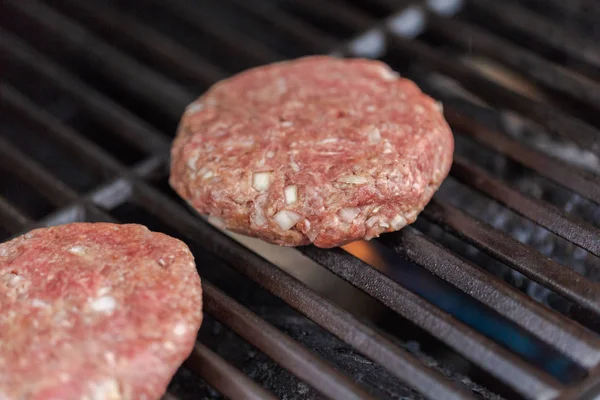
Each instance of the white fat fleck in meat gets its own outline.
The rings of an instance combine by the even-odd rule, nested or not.
[[[208,222],[216,227],[221,229],[225,229],[226,227],[225,221],[222,218],[214,216],[209,216],[208,218]]]
[[[96,299],[91,302],[90,307],[93,311],[100,312],[111,313],[117,308],[117,303],[113,296],[104,295]]]
[[[435,102],[436,108],[440,111],[438,112],[443,113],[444,110],[442,102],[438,101]]]
[[[97,295],[98,297],[103,296],[111,292],[111,287],[105,286],[106,287],[102,287],[97,291]],[[161,260],[163,264],[160,265],[166,265],[164,261],[165,260],[159,259],[159,263],[160,264]]]
[[[271,173],[269,172],[254,172],[252,178],[252,185],[254,189],[260,192],[267,190],[270,185]]]
[[[290,166],[294,172],[298,172],[300,171],[300,167],[295,161],[293,158],[294,157],[291,157],[290,164]]]
[[[286,202],[286,204],[292,204],[296,202],[298,198],[297,193],[297,186],[295,185],[290,185],[284,188],[284,194]]]
[[[104,353],[104,356],[106,360],[109,364],[114,365],[116,362],[116,357],[114,353],[109,351],[108,351]]]
[[[173,329],[173,333],[177,336],[181,336],[185,334],[187,331],[188,330],[186,324],[182,323],[177,323]]]
[[[366,183],[369,181],[367,177],[356,175],[348,175],[337,178],[339,179],[336,180],[343,183],[353,184],[357,184],[357,185]]]
[[[346,208],[342,208],[339,212],[339,214],[342,220],[348,223],[352,223],[357,216],[360,212],[360,209],[356,207],[348,207]]]
[[[16,274],[12,273],[9,273],[3,277],[3,279],[6,283],[7,287],[11,288],[15,287],[21,283],[21,282],[25,279],[20,276]]]
[[[215,176],[214,172],[212,170],[208,170],[202,175],[202,179],[205,180],[206,180]]]
[[[73,254],[78,255],[83,255],[86,253],[86,249],[84,246],[78,245],[74,245],[76,246],[72,246],[68,251]]]
[[[49,305],[50,304],[40,299],[36,299],[34,298],[31,303],[33,307],[38,308],[47,308]]]
[[[376,126],[372,126],[367,129],[367,136],[370,143],[373,144],[379,143],[381,139],[381,135],[379,130]]]
[[[289,210],[282,210],[274,215],[273,219],[280,228],[285,231],[290,229],[298,223],[302,217],[299,214]]]
[[[90,392],[91,400],[122,400],[118,382],[114,378],[110,378],[98,383],[92,383],[90,386]]]
[[[172,341],[166,341],[164,342],[163,343],[163,347],[166,349],[171,351],[177,349]]]
[[[187,164],[187,166],[190,170],[195,171],[197,170],[196,164],[199,157],[197,154],[188,159]]]
[[[414,111],[418,114],[423,114],[425,113],[425,109],[423,105],[419,104],[415,104],[414,107]]]
[[[400,75],[396,72],[386,67],[382,67],[380,70],[380,75],[384,80],[389,81],[393,81],[398,79]]]
[[[275,155],[276,154],[272,151],[267,151],[266,156],[266,157],[270,159],[274,157]]]
[[[280,94],[282,94],[286,93],[288,89],[287,84],[284,78],[278,78],[276,82],[277,88]]]
[[[377,108],[373,105],[370,105],[366,106],[365,110],[368,112],[374,112],[376,109]]]
[[[186,113],[194,113],[200,111],[202,111],[204,108],[204,104],[200,103],[193,103],[186,107]]]
[[[318,142],[321,144],[335,143],[338,142],[338,138],[327,138]]]
[[[291,127],[295,124],[291,121],[283,121],[281,124],[282,127]]]
[[[389,223],[383,220],[380,220],[378,225],[383,228],[388,228],[390,227]]]
[[[387,140],[385,140],[384,143],[384,148],[383,153],[385,154],[389,154],[393,152],[393,148],[389,141]]]

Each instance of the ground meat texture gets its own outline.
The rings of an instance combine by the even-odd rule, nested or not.
[[[395,231],[414,221],[449,172],[454,146],[452,133],[442,114],[441,105],[421,92],[414,82],[401,78],[382,62],[362,59],[340,59],[324,56],[314,56],[255,68],[215,84],[207,93],[189,106],[183,116],[172,149],[171,186],[200,213],[210,216],[227,229],[280,245],[294,246],[312,243],[320,247],[335,247],[359,239],[370,239],[384,232]]]
[[[191,352],[202,318],[201,286],[192,255],[185,244],[164,234],[154,233],[139,225],[120,225],[101,223],[76,223],[49,228],[38,229],[0,245],[0,400],[77,400],[159,399],[178,367]]]

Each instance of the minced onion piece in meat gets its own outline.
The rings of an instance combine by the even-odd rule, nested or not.
[[[287,204],[292,204],[296,202],[297,200],[297,186],[295,185],[291,185],[284,188],[285,199]]]
[[[360,209],[356,207],[348,207],[346,208],[342,208],[339,212],[340,216],[344,221],[349,223],[353,222],[353,221],[360,212]]]
[[[257,172],[253,173],[252,181],[252,185],[254,189],[260,192],[264,191],[269,188],[270,182],[270,177],[271,173],[269,172]]]
[[[407,223],[407,221],[405,217],[399,214],[398,214],[390,221],[393,229],[398,230],[404,227]]]
[[[299,222],[302,217],[299,214],[289,210],[282,210],[274,215],[273,219],[281,229],[285,231],[290,229]]]
[[[348,176],[343,176],[337,179],[339,181],[344,183],[355,184],[363,184],[368,182],[368,180],[366,177],[355,175],[346,175]]]

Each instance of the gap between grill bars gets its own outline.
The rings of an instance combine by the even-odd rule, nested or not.
[[[1,85],[2,101],[27,119],[43,127],[72,152],[85,152],[94,168],[111,171],[116,177],[114,181],[84,196],[77,194],[8,142],[2,141],[3,167],[21,173],[21,178],[36,184],[41,195],[62,209],[42,223],[83,219],[112,220],[102,208],[109,210],[132,199],[199,245],[206,248],[372,359],[389,368],[392,373],[430,398],[469,398],[469,394],[452,384],[393,344],[279,269],[198,220],[191,220],[185,210],[145,182],[146,177],[165,174],[167,139],[143,121],[48,60],[10,33],[0,31],[0,45],[7,60],[45,77],[82,102],[86,112],[116,131],[150,158],[129,169],[33,103],[8,84]],[[301,250],[330,270],[406,317],[527,398],[554,398],[561,393],[575,397],[598,384],[598,372],[595,368],[579,387],[569,388],[448,315],[376,270],[340,250],[327,251],[309,248]],[[534,334],[547,333],[542,339],[586,367],[592,368],[598,364],[599,344],[596,336],[565,318],[536,304],[499,280],[460,260],[438,245],[409,231],[389,238],[393,247],[399,238],[411,252],[407,257],[481,301]],[[85,57],[91,57],[113,79],[138,96],[147,98],[173,118],[178,118],[183,108],[194,96],[185,89],[115,49],[42,3],[7,1],[8,5],[43,28],[53,32]],[[504,239],[505,249],[493,245],[503,235],[438,201],[425,211],[426,217],[463,236],[478,247],[590,310],[598,312],[598,288],[568,269],[552,262],[542,263],[542,256],[532,249]],[[349,25],[358,25],[357,31],[373,28],[389,41],[389,45],[403,50],[457,80],[491,102],[510,106],[539,122],[580,143],[590,143],[597,132],[582,122],[562,113],[555,115],[543,105],[521,97],[480,76],[474,71],[449,63],[426,46],[380,30],[387,24],[339,12]],[[519,194],[505,183],[490,177],[472,178],[477,171],[466,161],[458,159],[458,175],[471,185],[596,254],[596,229],[557,213],[558,223],[544,220],[544,215],[534,213],[535,206],[551,207],[540,201],[529,207],[525,196],[510,204]],[[185,62],[188,51],[137,21],[127,33],[131,40],[150,51],[157,60],[183,71],[203,86],[227,74],[196,56]],[[267,394],[205,347],[199,344],[187,365],[226,395],[266,398]],[[270,356],[328,395],[347,390],[349,395],[364,398],[362,390],[346,379],[338,378],[326,363],[319,367],[321,374],[310,374],[309,369],[285,365],[289,353],[273,351]],[[528,167],[572,189],[593,200],[597,201],[597,179],[576,168],[571,168],[578,181],[547,173],[543,161],[553,161],[533,150],[517,147],[530,153],[512,156]],[[254,328],[261,325],[242,307],[209,285],[213,315],[239,327],[246,320]],[[247,50],[258,64],[282,58],[273,51],[207,22],[206,28]],[[5,216],[13,233],[29,228],[31,219],[7,201],[0,199],[0,216]],[[281,15],[294,23],[278,25],[314,46],[314,34],[303,27],[303,22],[282,11]],[[103,30],[111,30],[112,15],[106,11],[95,16],[93,3],[77,6],[90,14],[89,21]],[[206,19],[180,0],[168,5],[168,10],[197,23]],[[505,153],[507,144],[493,130],[489,136],[484,129],[475,130],[483,143]],[[313,357],[301,347],[293,346],[283,350],[306,361]],[[475,122],[461,115],[463,125],[449,120],[456,129],[467,130]],[[264,343],[279,344],[279,334],[263,336]],[[258,339],[244,330],[242,336],[254,344]],[[219,307],[224,307],[234,314],[219,317]],[[234,377],[235,385],[223,380],[224,373]],[[571,137],[574,128],[582,128],[576,137]],[[515,256],[510,250],[523,250]],[[452,262],[439,264],[448,257]],[[315,45],[315,52],[324,51]],[[419,9],[425,19],[425,9]]]

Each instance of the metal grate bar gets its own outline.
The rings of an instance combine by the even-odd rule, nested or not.
[[[226,77],[225,73],[220,69],[170,38],[146,24],[121,12],[109,4],[104,3],[84,2],[73,0],[55,2],[54,6],[66,11],[75,13],[86,21],[100,28],[105,33],[121,41],[126,40],[144,49],[156,59],[194,79],[207,85]]]
[[[95,37],[80,25],[63,16],[53,9],[35,0],[24,2],[17,0],[5,0],[9,7],[25,16],[47,31],[60,36],[68,46],[77,51],[80,56],[88,58],[90,62],[98,65],[100,70],[145,100],[151,102],[161,110],[176,118],[180,116],[181,110],[195,99],[193,95],[169,79],[150,69]],[[160,92],[160,96],[155,95]]]
[[[302,7],[306,10],[317,16],[322,15],[335,15],[336,19],[344,22],[346,26],[354,28],[358,32],[363,32],[368,30],[375,25],[375,21],[355,9],[348,4],[341,4],[335,0],[322,1],[316,0],[306,0],[296,3],[297,6]]]
[[[189,237],[200,246],[217,255],[285,301],[290,305],[358,350],[366,356],[378,362],[392,374],[405,383],[431,398],[436,399],[438,394],[453,395],[456,399],[469,397],[435,372],[425,367],[418,361],[393,345],[386,339],[361,323],[349,314],[341,310],[297,280],[238,243],[221,233],[216,234],[215,229],[205,223],[190,219],[188,214],[161,194],[141,182],[135,181],[138,200],[143,205],[152,205],[151,212],[164,222]],[[549,387],[543,379],[538,383],[532,378],[533,384],[545,390]],[[515,357],[513,368],[517,369],[523,363]],[[537,371],[531,369],[531,374],[536,377]],[[487,349],[486,352],[494,353],[493,349]]]
[[[492,256],[534,280],[582,306],[600,314],[600,284],[586,279],[574,271],[546,257],[530,246],[522,243],[508,235],[482,222],[477,220],[456,208],[437,199],[433,199],[423,212],[424,216]]]
[[[336,40],[327,34],[307,24],[300,19],[275,7],[257,7],[253,4],[244,0],[226,0],[241,8],[245,11],[271,23],[279,29],[287,32],[291,34],[296,38],[313,49],[318,53],[326,53],[336,46]]]
[[[596,335],[558,313],[541,305],[498,278],[463,260],[451,253],[428,237],[418,234],[412,227],[384,239],[385,243],[392,245],[395,251],[412,260],[463,291],[535,335],[586,367],[594,367],[600,360],[600,341]]]
[[[390,43],[401,51],[404,57],[409,57],[416,62],[421,62],[460,82],[463,86],[487,101],[499,107],[505,107],[516,110],[544,126],[549,130],[577,143],[582,147],[600,154],[600,144],[597,140],[600,134],[597,129],[582,121],[570,116],[550,105],[532,100],[508,89],[486,78],[472,68],[461,62],[437,52],[425,44],[403,38],[397,35],[390,35]]]
[[[430,29],[436,32],[446,39],[470,53],[480,53],[513,68],[520,73],[550,88],[568,95],[593,107],[598,107],[600,103],[600,84],[590,79],[574,74],[569,71],[511,43],[475,27],[465,22],[439,17],[430,12],[429,17],[431,21],[429,25]]]
[[[203,288],[204,304],[205,310],[274,360],[319,391],[330,398],[357,399],[374,399],[370,395],[343,375],[295,341],[235,301],[208,282],[203,282]]]
[[[205,33],[218,38],[222,42],[226,43],[227,47],[232,49],[232,55],[239,56],[241,54],[245,57],[251,60],[256,64],[261,64],[281,60],[283,57],[261,43],[213,21],[204,13],[199,9],[190,3],[183,0],[172,0],[167,3],[159,0],[150,0],[155,4],[166,10],[181,19],[200,29]]]
[[[380,301],[394,311],[413,322],[455,350],[480,368],[499,379],[527,398],[553,398],[563,387],[551,377],[541,372],[487,338],[476,332],[415,294],[407,290],[356,257],[340,249],[323,250],[313,246],[299,249],[305,254],[338,276]]]
[[[534,150],[503,134],[491,129],[462,113],[456,111],[445,105],[445,117],[454,130],[467,134],[479,142],[495,150],[546,178],[552,180],[600,205],[600,179],[595,175],[566,163],[556,158],[548,156],[538,151]]]
[[[15,207],[2,196],[0,196],[0,219],[2,226],[6,229],[11,233],[15,234],[23,230],[27,226],[33,223],[31,219]]]
[[[208,348],[200,343],[196,343],[193,352],[185,363],[184,366],[195,372],[207,382],[225,396],[234,399],[263,400],[276,400],[276,398],[261,387],[251,380],[244,374],[232,366]]]
[[[484,11],[506,26],[517,31],[528,35],[559,50],[573,59],[585,63],[597,71],[600,66],[600,47],[595,43],[584,36],[566,29],[558,29],[555,23],[539,15],[532,12],[526,8],[506,1],[501,2],[493,0],[469,0],[470,3],[476,6],[478,10]],[[555,4],[564,4],[561,0]]]
[[[58,141],[64,146],[71,150],[71,154],[89,167],[107,177],[115,174],[120,171],[111,157],[107,157],[101,152],[95,151],[94,147],[90,147],[89,141],[81,140],[79,135],[73,132],[66,132],[71,129],[61,124],[61,123],[56,117],[35,105],[32,101],[12,87],[12,86],[0,83],[0,101],[2,105],[14,115],[19,116],[27,122],[32,123],[37,126],[46,129],[45,133]]]
[[[467,161],[457,156],[452,167],[451,176],[476,189],[552,232],[570,241],[595,255],[600,257],[600,243],[597,238],[600,234],[600,229],[569,215],[555,206],[527,195],[510,187],[499,180],[494,178],[480,168],[469,164]]]
[[[75,97],[98,122],[108,126],[120,134],[120,137],[125,139],[143,151],[150,152],[167,149],[170,143],[159,134],[149,134],[155,130],[147,124],[91,87],[65,71],[60,67],[15,36],[4,31],[0,27],[0,48],[5,55],[9,55],[15,60],[43,76],[50,82]]]
[[[53,204],[59,207],[78,200],[78,194],[58,179],[46,171],[43,167],[5,139],[0,136],[0,165],[13,173],[21,180],[29,183],[35,188],[48,200]]]

